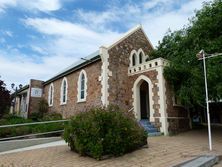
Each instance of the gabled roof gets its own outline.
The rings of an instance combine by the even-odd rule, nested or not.
[[[97,50],[97,51],[84,58],[79,61],[74,63],[70,66],[66,68],[57,74],[56,75],[45,82],[44,81],[44,85],[45,85],[67,75],[90,64],[101,59],[100,55],[99,54],[99,50]],[[111,49],[111,48],[119,43],[125,39],[138,30],[141,29],[149,43],[150,43],[151,47],[153,48],[153,47],[150,41],[146,35],[141,25],[138,25],[136,26],[128,31],[129,32],[124,33],[121,37],[116,40],[111,44],[107,46],[103,46],[107,48],[107,49]]]
[[[105,46],[109,49],[111,49],[111,48],[124,40],[132,34],[138,30],[141,29],[145,36],[147,40],[150,44],[153,49],[154,49],[153,45],[152,44],[144,31],[142,25],[140,24],[136,26],[131,29],[125,33],[119,38],[113,42],[111,42],[113,43],[107,46]]]

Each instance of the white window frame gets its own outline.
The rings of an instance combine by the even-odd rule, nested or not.
[[[140,48],[137,53],[138,53],[138,64],[142,64],[145,62],[145,54],[143,50],[141,49],[143,48]],[[142,54],[142,62],[140,63],[140,54]]]
[[[82,70],[79,75],[78,81],[77,92],[78,92],[77,97],[77,102],[85,102],[86,101],[87,93],[87,80],[88,82],[86,71],[84,70]],[[81,98],[81,90],[82,92],[81,85],[81,80],[83,74],[85,76],[84,89],[84,98]]]
[[[49,106],[53,106],[54,92],[54,86],[52,82],[49,87],[48,94],[48,104]],[[52,103],[49,102],[53,101],[52,102]],[[51,97],[51,95],[52,95],[52,96]]]
[[[138,55],[136,50],[132,50],[130,54],[130,66],[132,67],[138,65]],[[135,53],[135,65],[133,65],[133,56]]]
[[[67,100],[68,96],[67,97],[68,93],[68,82],[66,77],[64,77],[61,84],[60,93],[60,105],[62,105],[67,104]],[[64,93],[63,95],[64,88],[63,90],[64,86],[64,82],[66,82],[66,86],[65,97],[65,101],[64,103],[63,99]]]

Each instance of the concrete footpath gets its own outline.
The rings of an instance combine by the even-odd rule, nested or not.
[[[33,146],[43,144],[57,141],[61,141],[63,139],[60,137],[50,137],[48,138],[41,138],[25,139],[16,140],[6,141],[0,141],[0,153],[12,150],[17,149]]]

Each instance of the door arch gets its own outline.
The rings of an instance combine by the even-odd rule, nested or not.
[[[133,90],[133,104],[135,117],[139,120],[140,120],[146,117],[149,118],[153,123],[153,112],[154,114],[153,106],[152,91],[153,85],[151,81],[147,76],[143,75],[142,75],[138,77],[134,83]],[[144,107],[148,107],[146,109],[142,108]],[[140,100],[142,99],[140,98],[146,98],[144,99]]]
[[[149,121],[150,113],[149,98],[149,87],[148,82],[144,81],[142,81],[142,83],[140,85],[139,91],[140,95],[139,95],[140,111],[141,119],[148,119]]]

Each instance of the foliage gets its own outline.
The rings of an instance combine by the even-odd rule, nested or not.
[[[166,79],[172,84],[176,94],[181,100],[185,104],[188,106],[192,106],[196,104],[201,105],[205,102],[203,67],[202,61],[198,61],[195,55],[202,49],[204,49],[206,53],[221,53],[222,51],[222,6],[222,0],[215,0],[210,3],[205,3],[202,9],[196,12],[196,15],[190,20],[190,24],[178,31],[173,32],[169,31],[164,37],[155,51],[150,55],[154,58],[158,57],[162,57],[170,60],[170,66],[165,68],[164,73]],[[207,68],[207,73],[209,93],[209,99],[218,100],[222,98],[222,55],[214,58],[208,59],[206,60]]]
[[[43,117],[43,114],[39,112],[34,112],[30,113],[30,115],[28,117],[28,118],[33,120],[34,121],[41,121]]]
[[[11,100],[10,96],[10,92],[11,91],[7,90],[6,85],[4,82],[5,81],[0,80],[0,119],[5,113],[9,112],[9,108]]]
[[[35,125],[31,125],[15,127],[3,128],[0,129],[0,136],[1,138],[5,137],[9,137],[23,135],[35,133],[39,133],[52,131],[63,130],[64,128],[64,123],[60,122],[56,123],[43,124]],[[1,119],[0,120],[0,125],[6,125],[24,123],[29,123],[34,121],[31,119],[27,119],[13,115],[9,114],[10,115],[6,115]],[[54,113],[47,114],[49,113],[45,114],[44,115],[42,119],[38,119],[37,121],[47,121],[60,119],[62,118],[60,114]],[[36,122],[36,119],[35,120]]]
[[[62,115],[59,113],[51,112],[43,113],[43,114],[39,112],[34,112],[29,115],[29,119],[32,119],[34,121],[45,121],[54,120],[58,120],[62,119]]]
[[[49,120],[47,121],[54,120],[61,120],[62,119],[62,115],[58,113],[52,112],[48,112],[44,114],[42,120],[44,121]]]
[[[86,112],[83,112],[71,118],[69,125],[65,127],[64,137],[65,141],[70,145],[71,150],[75,151],[83,155],[88,155],[93,157],[99,159],[104,155],[111,155],[118,156],[123,154],[134,150],[146,144],[147,142],[147,136],[143,128],[139,126],[137,122],[122,111],[117,107],[112,107],[106,108],[93,108]]]
[[[48,112],[48,103],[46,99],[42,98],[41,98],[38,104],[38,110],[40,114],[43,114]]]

